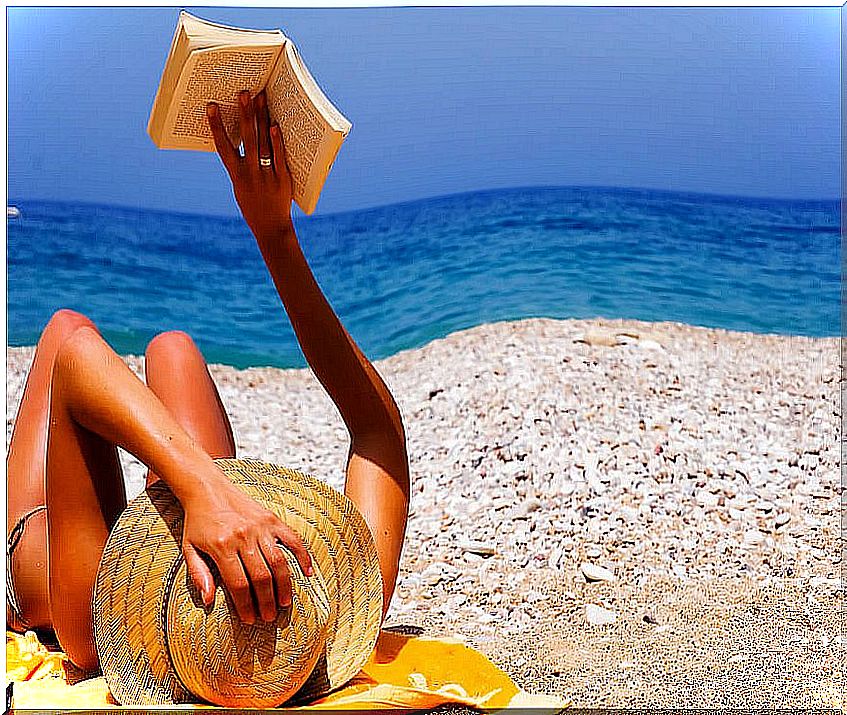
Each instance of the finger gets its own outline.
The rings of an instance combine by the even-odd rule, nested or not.
[[[239,554],[256,598],[259,614],[264,622],[271,622],[276,618],[277,610],[274,592],[274,579],[260,549],[254,548],[244,548]]]
[[[277,602],[281,608],[287,608],[291,603],[291,584],[289,571],[287,562],[283,553],[281,546],[274,541],[270,541],[262,544],[262,550],[265,560],[269,565],[273,574],[276,590]]]
[[[228,172],[232,174],[238,159],[238,154],[231,142],[224,127],[219,107],[213,103],[207,104],[207,118],[217,152]]]
[[[299,535],[288,527],[283,525],[277,535],[277,538],[291,550],[298,562],[301,568],[306,576],[311,576],[313,573],[310,555]]]
[[[273,161],[274,168],[278,176],[285,177],[290,181],[290,172],[287,163],[287,159],[281,131],[277,123],[270,128],[270,133],[272,145]]]
[[[258,153],[259,158],[271,158],[272,154],[270,145],[269,124],[270,124],[268,111],[266,93],[261,91],[254,102],[254,111],[257,122],[257,131]]]
[[[240,92],[239,99],[240,112],[239,116],[241,136],[244,148],[244,156],[253,166],[257,165],[257,143],[255,117],[249,91]]]
[[[193,583],[198,590],[205,606],[209,606],[214,599],[214,580],[208,566],[204,560],[193,546],[186,543],[183,547],[183,553],[188,573]]]
[[[224,585],[232,600],[240,619],[244,622],[251,625],[255,623],[255,612],[250,592],[250,585],[240,559],[234,555],[226,559],[221,559],[217,563]]]

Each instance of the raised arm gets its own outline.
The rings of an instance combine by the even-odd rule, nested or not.
[[[291,220],[292,189],[279,127],[270,125],[264,92],[252,100],[246,91],[240,97],[243,157],[233,146],[226,133],[216,106],[209,104],[209,121],[218,151],[232,181],[236,200],[256,240],[310,367],[340,411],[352,439],[346,474],[345,491],[362,513],[373,534],[378,550],[384,585],[384,614],[387,610],[396,581],[407,518],[409,495],[409,472],[404,430],[398,407],[383,380],[346,331],[318,285],[303,254]]]

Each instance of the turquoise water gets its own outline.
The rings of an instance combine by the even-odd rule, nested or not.
[[[604,188],[529,188],[458,195],[296,221],[299,237],[318,280],[346,327],[371,358],[380,358],[480,323],[540,316],[558,318],[610,317],[673,321],[752,332],[823,336],[839,335],[839,202],[762,200]],[[88,314],[120,353],[142,353],[148,339],[161,330],[182,329],[193,335],[209,361],[237,365],[301,366],[305,364],[254,241],[241,220],[99,206],[20,201],[21,218],[8,219],[8,344],[33,345],[53,311],[66,306]]]

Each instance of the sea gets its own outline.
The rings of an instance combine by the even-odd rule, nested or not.
[[[295,218],[296,230],[316,278],[347,329],[371,359],[379,359],[483,323],[531,318],[618,318],[677,322],[742,331],[787,335],[836,336],[840,334],[840,202],[761,199],[595,187],[546,187],[474,192],[336,214]],[[236,366],[303,367],[305,362],[254,240],[242,220],[108,206],[28,201],[13,200],[21,215],[7,219],[7,318],[9,346],[33,345],[53,312],[65,306],[89,315],[118,353],[143,354],[147,342],[160,330],[182,329],[192,335],[208,361]]]

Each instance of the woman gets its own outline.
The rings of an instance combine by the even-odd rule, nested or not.
[[[146,348],[146,387],[101,338],[90,319],[64,309],[53,316],[39,340],[14,427],[7,462],[7,622],[15,631],[30,628],[52,631],[69,658],[84,671],[98,667],[92,632],[91,599],[98,564],[109,530],[127,503],[116,445],[122,446],[148,465],[147,485],[161,478],[179,500],[185,512],[182,549],[190,575],[207,604],[214,596],[213,578],[205,558],[213,560],[242,620],[252,624],[258,617],[269,622],[292,598],[288,574],[277,542],[288,545],[308,575],[310,559],[299,537],[273,514],[230,484],[212,458],[236,456],[232,429],[203,358],[188,335],[174,331],[156,336]],[[270,125],[264,92],[253,99],[244,91],[239,97],[243,157],[229,141],[217,105],[208,105],[208,117],[217,151],[231,179],[237,203],[258,244],[309,365],[338,408],[352,438],[344,490],[363,515],[375,538],[384,586],[383,617],[394,589],[408,510],[409,476],[404,431],[398,408],[386,385],[343,327],[318,286],[298,244],[291,219],[292,188],[279,127]]]

